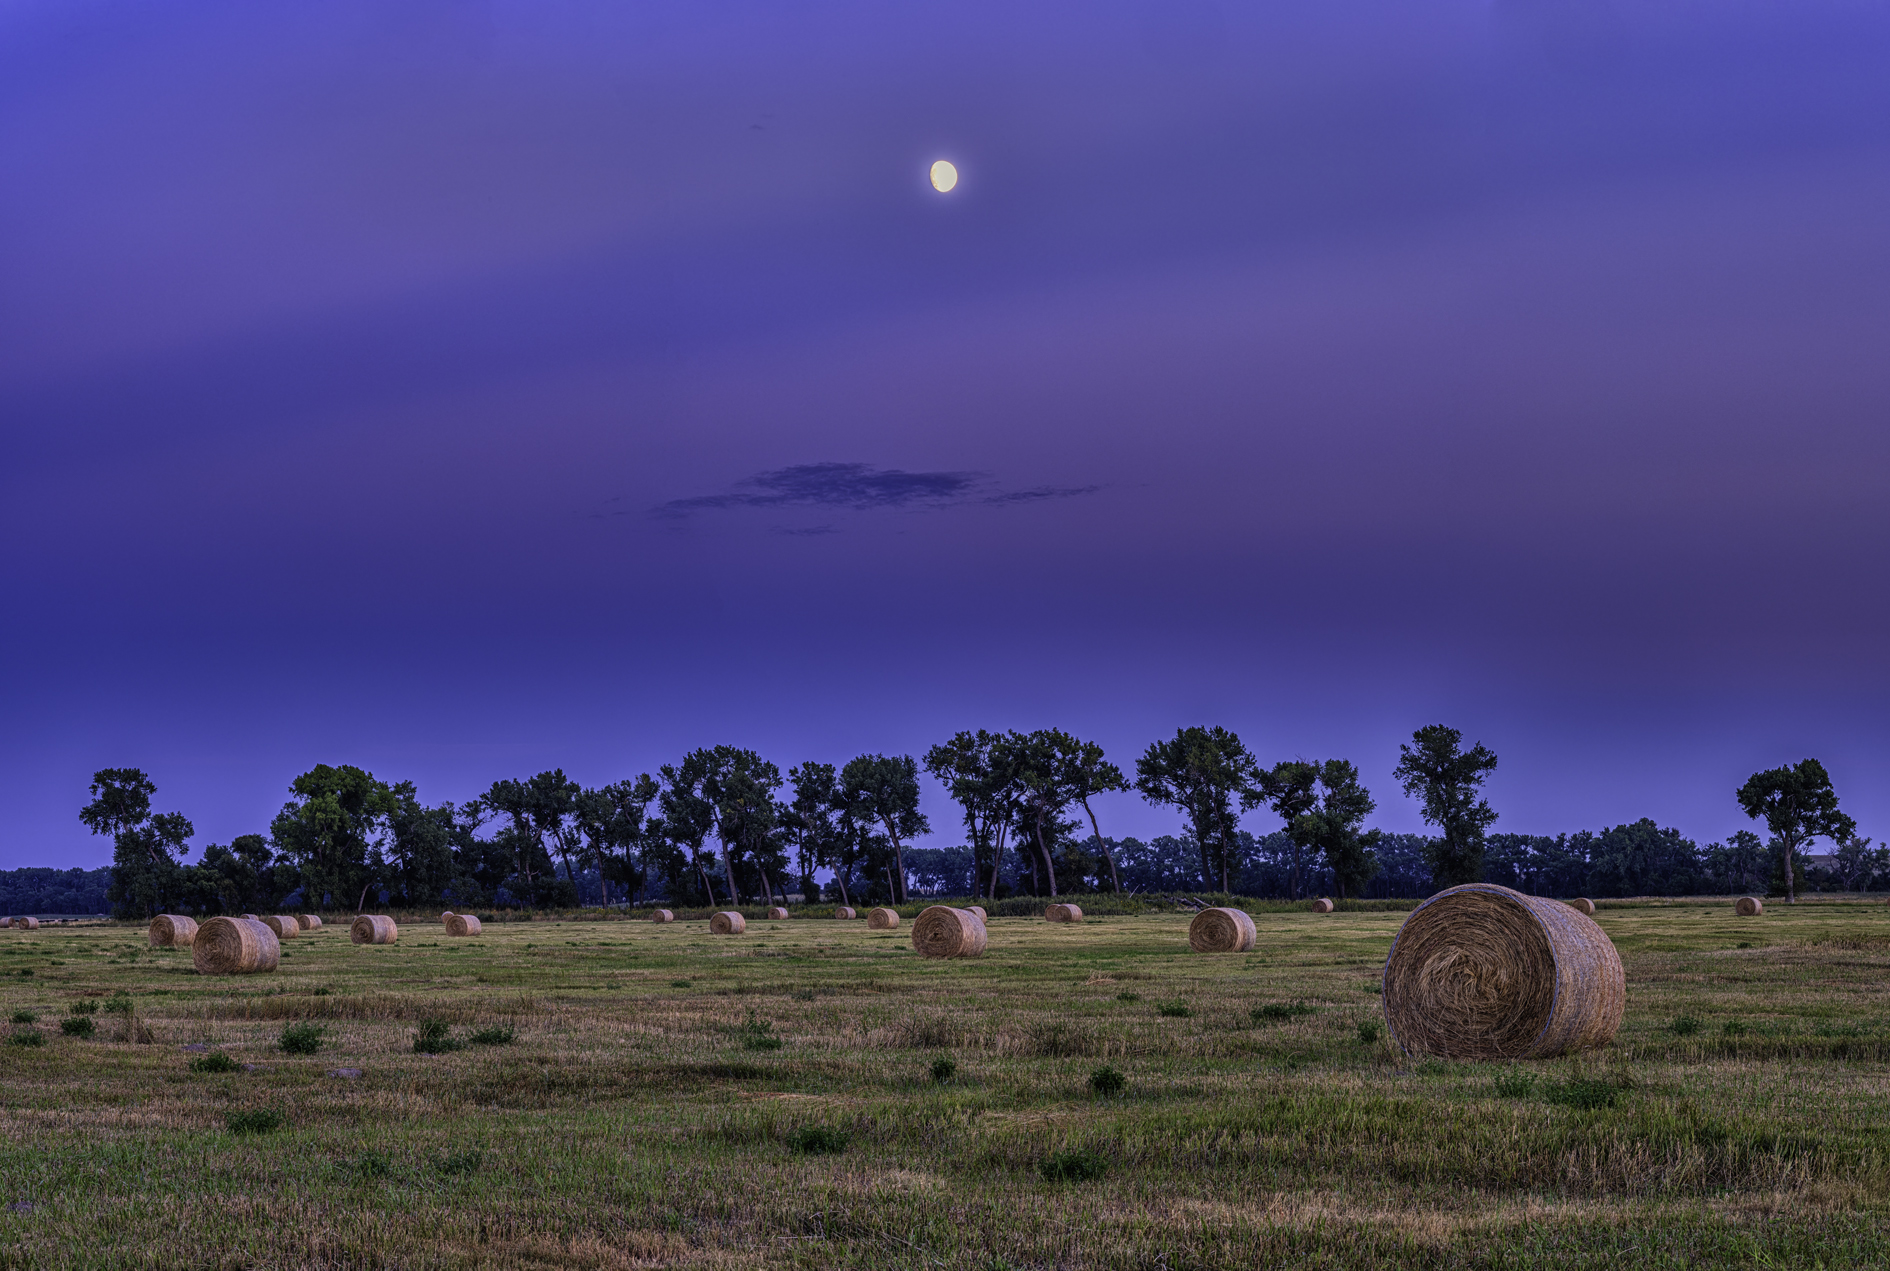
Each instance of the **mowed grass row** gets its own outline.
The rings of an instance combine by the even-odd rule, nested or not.
[[[0,1266],[417,1267],[809,1266],[1220,1267],[1288,1258],[1315,1266],[1867,1265],[1890,1260],[1890,908],[1819,903],[1740,920],[1718,904],[1603,908],[1630,977],[1627,1020],[1613,1048],[1583,1057],[1518,1066],[1405,1061],[1384,1038],[1377,980],[1402,913],[1262,913],[1256,953],[1208,958],[1187,950],[1185,914],[1093,918],[1075,927],[996,917],[982,959],[927,962],[896,932],[806,916],[713,938],[701,921],[664,926],[616,919],[489,924],[481,938],[448,940],[434,921],[405,920],[396,946],[352,947],[343,921],[290,941],[276,974],[211,980],[192,973],[188,951],[151,951],[129,925],[0,933],[0,1008],[40,1042],[0,1048]]]

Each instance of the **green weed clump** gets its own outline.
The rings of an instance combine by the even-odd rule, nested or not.
[[[1069,1183],[1090,1181],[1101,1178],[1107,1173],[1108,1167],[1106,1160],[1095,1152],[1085,1149],[1073,1149],[1052,1154],[1039,1167],[1041,1174],[1046,1181],[1054,1183]]]
[[[351,1178],[360,1181],[377,1181],[392,1177],[396,1173],[393,1165],[383,1153],[367,1151],[354,1158],[347,1158],[337,1162],[338,1171]]]
[[[1373,1044],[1380,1040],[1384,1026],[1380,1021],[1369,1019],[1359,1022],[1356,1029],[1358,1040],[1365,1044]]]
[[[1581,1110],[1589,1110],[1612,1107],[1621,1096],[1623,1090],[1615,1083],[1607,1080],[1588,1078],[1572,1078],[1564,1083],[1550,1083],[1544,1087],[1543,1096],[1546,1100]]]
[[[1291,1003],[1270,1003],[1251,1010],[1250,1017],[1257,1026],[1310,1015],[1316,1012],[1316,1008],[1301,1002]]]
[[[771,1051],[780,1049],[784,1043],[783,1039],[773,1034],[772,1022],[759,1019],[751,1012],[746,1021],[737,1031],[736,1035],[745,1049],[760,1051]]]
[[[224,1052],[218,1051],[192,1058],[188,1066],[192,1073],[226,1074],[238,1071],[240,1066],[234,1059]]]
[[[1122,992],[1117,995],[1116,1000],[1124,1002],[1137,1002],[1141,1000],[1140,994],[1132,992]]]
[[[232,1134],[264,1134],[273,1132],[283,1125],[284,1119],[280,1113],[273,1109],[253,1109],[228,1113],[225,1124]]]
[[[1673,1020],[1669,1027],[1671,1032],[1677,1036],[1686,1037],[1698,1034],[1701,1030],[1702,1025],[1699,1019],[1690,1015],[1683,1015]]]
[[[1747,1031],[1746,1025],[1738,1020],[1728,1020],[1723,1023],[1721,1029],[1722,1035],[1729,1038],[1744,1035]]]
[[[477,1172],[482,1164],[482,1152],[475,1149],[470,1149],[449,1154],[435,1161],[435,1168],[441,1175],[452,1176],[470,1175]]]
[[[285,1025],[280,1035],[278,1044],[283,1053],[303,1055],[318,1053],[321,1048],[325,1026],[305,1021]]]
[[[850,1135],[842,1129],[825,1126],[809,1126],[790,1131],[786,1137],[787,1146],[794,1152],[808,1155],[837,1154],[845,1151],[850,1141]]]
[[[94,1020],[88,1016],[69,1016],[61,1021],[61,1030],[64,1035],[88,1039],[96,1034],[96,1026]]]
[[[26,1047],[37,1047],[44,1044],[44,1038],[37,1030],[28,1029],[17,1031],[10,1035],[9,1040],[11,1044]]]
[[[492,1025],[474,1032],[466,1039],[473,1045],[500,1045],[509,1044],[515,1040],[516,1034],[515,1029],[508,1025]]]
[[[1171,1017],[1184,1018],[1192,1015],[1192,1010],[1185,1002],[1177,1001],[1171,1001],[1158,1004],[1158,1014],[1164,1017]]]
[[[30,1010],[19,1010],[12,1013],[11,1022],[16,1025],[29,1025],[35,1023],[38,1018],[38,1014]]]
[[[122,993],[118,993],[107,999],[102,1006],[107,1013],[130,1015],[133,1010],[133,1004],[130,997]]]
[[[1090,1074],[1089,1087],[1096,1096],[1106,1098],[1119,1096],[1126,1088],[1126,1077],[1114,1067],[1106,1065],[1096,1069]]]
[[[1514,1099],[1526,1098],[1532,1093],[1537,1083],[1536,1074],[1519,1066],[1513,1065],[1505,1071],[1497,1075],[1494,1082],[1496,1094],[1500,1097]]]
[[[948,1056],[940,1056],[932,1061],[930,1068],[930,1073],[932,1081],[937,1084],[944,1084],[952,1080],[956,1073],[957,1067],[955,1060]]]
[[[88,998],[73,1002],[69,1008],[69,1013],[76,1016],[95,1014],[99,1008],[99,1000]]]
[[[449,1053],[461,1049],[463,1044],[450,1036],[450,1028],[443,1020],[431,1019],[422,1022],[414,1039],[413,1048],[415,1053],[430,1054]]]

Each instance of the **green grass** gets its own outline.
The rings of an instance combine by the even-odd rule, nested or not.
[[[109,924],[13,933],[0,944],[0,1011],[62,1021],[0,1060],[0,1267],[140,1268],[161,1248],[187,1266],[859,1268],[1578,1267],[1859,1267],[1890,1264],[1890,1124],[1883,1084],[1890,1053],[1890,905],[1806,904],[1739,921],[1728,904],[1610,904],[1598,914],[1629,970],[1628,1016],[1613,1046],[1592,1055],[1515,1065],[1404,1059],[1383,1034],[1377,977],[1403,911],[1255,909],[1261,944],[1253,955],[1192,955],[1182,912],[1090,913],[1078,927],[994,915],[984,958],[938,962],[916,958],[908,933],[803,917],[713,939],[698,915],[668,925],[590,918],[490,923],[478,939],[352,947],[341,922],[305,936],[277,973],[215,980],[194,975],[187,950],[124,952],[138,930]],[[68,1034],[74,1002],[99,1004],[94,1038]],[[283,1049],[286,1029],[321,1028],[319,1053]],[[424,1033],[463,1047],[415,1053]]]

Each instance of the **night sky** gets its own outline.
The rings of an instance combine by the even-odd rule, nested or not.
[[[1351,757],[1381,802],[1376,826],[1420,828],[1389,772],[1413,727],[1447,722],[1502,756],[1489,788],[1501,831],[1555,833],[1651,817],[1703,842],[1746,826],[1732,791],[1754,769],[1817,756],[1865,835],[1890,834],[1890,13],[1866,0],[1306,0],[952,4],[573,0],[0,0],[0,867],[108,862],[76,818],[95,768],[142,766],[206,843],[265,828],[295,775],[318,762],[359,764],[436,802],[557,765],[588,785],[636,774],[715,742],[752,746],[780,764],[922,750],[958,729],[1063,727],[1100,741],[1126,769],[1148,741],[1194,723],[1233,727],[1263,759]],[[1098,804],[1105,834],[1172,832],[1176,814],[1118,795]],[[955,808],[931,786],[934,844],[958,842]],[[949,196],[926,180],[939,157],[962,173]]]

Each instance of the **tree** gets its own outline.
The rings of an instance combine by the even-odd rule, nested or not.
[[[1172,740],[1152,743],[1137,763],[1135,787],[1149,803],[1177,806],[1188,819],[1201,857],[1203,883],[1212,888],[1217,875],[1221,892],[1230,891],[1238,814],[1251,809],[1261,802],[1260,771],[1256,760],[1234,733],[1217,726],[1181,728]]]
[[[1440,724],[1416,729],[1411,743],[1401,746],[1401,757],[1394,773],[1408,796],[1421,799],[1423,820],[1440,828],[1440,838],[1433,840],[1431,861],[1434,886],[1441,889],[1482,879],[1485,836],[1498,815],[1480,795],[1481,784],[1497,765],[1497,756],[1480,743],[1465,751],[1460,731]]]
[[[114,845],[113,879],[106,895],[116,917],[154,917],[180,886],[179,870],[195,827],[179,813],[151,814],[151,798],[157,787],[142,770],[129,768],[96,771],[89,789],[92,800],[80,810],[80,820],[96,834],[110,837]]]
[[[904,840],[930,832],[929,822],[920,810],[920,790],[917,761],[911,756],[862,755],[846,763],[838,779],[842,798],[857,818],[877,824],[884,832],[892,851],[892,902],[903,903],[907,897],[903,850]]]
[[[1315,849],[1314,839],[1318,832],[1317,822],[1303,820],[1317,804],[1320,765],[1302,760],[1280,762],[1261,776],[1261,790],[1263,799],[1281,819],[1285,831],[1293,845],[1289,890],[1290,899],[1298,900],[1303,851]]]
[[[338,907],[354,896],[358,912],[375,878],[370,858],[388,818],[397,810],[397,802],[390,788],[359,767],[319,765],[295,779],[290,788],[292,796],[271,824],[271,838],[278,849],[297,865],[304,894],[312,908],[330,900]]]
[[[395,804],[387,823],[387,839],[384,849],[385,881],[393,902],[406,907],[429,907],[442,902],[458,871],[454,850],[454,833],[457,810],[451,802],[430,809],[419,802],[414,782],[404,781],[389,788]]]
[[[267,912],[278,910],[286,898],[300,885],[299,872],[293,862],[278,857],[262,834],[249,834],[236,837],[227,847],[211,843],[204,850],[203,861],[194,871],[203,893],[195,911],[207,913],[214,909],[224,913]]]
[[[577,799],[577,820],[599,874],[601,903],[608,904],[607,881],[613,878],[631,889],[633,902],[647,884],[649,846],[647,839],[652,827],[647,808],[659,795],[659,786],[647,772],[632,781],[619,781],[595,790],[582,790]]]
[[[1021,841],[1029,843],[1036,849],[1031,859],[1036,894],[1058,895],[1055,866],[1049,840],[1061,826],[1062,814],[1072,797],[1066,778],[1064,757],[1056,740],[1047,730],[1024,735],[1012,734],[1009,740],[1012,752],[1013,805]]]
[[[525,781],[507,779],[495,782],[481,799],[489,811],[509,817],[511,833],[501,836],[513,856],[514,871],[505,882],[529,904],[545,904],[556,900],[558,891],[565,890],[571,903],[577,902],[576,885],[569,858],[577,836],[575,824],[577,787],[559,769],[541,773]],[[550,834],[565,859],[567,877],[565,889],[555,887],[555,869],[545,842]]]
[[[779,822],[788,840],[794,844],[803,893],[812,898],[816,893],[815,872],[823,867],[833,871],[844,904],[851,904],[844,877],[852,862],[843,858],[849,855],[850,835],[841,822],[841,804],[836,769],[832,764],[810,761],[789,769],[788,780],[793,798],[779,809]]]
[[[717,825],[717,812],[714,797],[714,754],[706,748],[687,753],[678,765],[663,765],[658,771],[664,785],[658,797],[665,833],[681,852],[700,883],[707,903],[713,905],[715,900],[707,866],[705,843]],[[731,890],[730,903],[737,903]]]
[[[1860,838],[1854,832],[1844,836],[1834,847],[1831,872],[1844,891],[1867,891],[1875,876],[1890,870],[1890,849],[1882,847],[1872,848],[1871,838]]]
[[[1796,872],[1793,865],[1794,855],[1820,836],[1838,842],[1855,832],[1855,822],[1841,811],[1829,775],[1819,761],[1808,758],[1797,764],[1754,773],[1736,792],[1737,802],[1750,819],[1764,819],[1782,862],[1787,902],[1795,904]]]
[[[1009,737],[980,729],[975,733],[962,730],[945,743],[931,747],[923,759],[925,770],[945,786],[951,798],[960,805],[974,860],[975,893],[995,899],[1002,848],[1015,817],[1013,765],[1014,743]]]
[[[1357,894],[1379,869],[1372,850],[1380,839],[1380,831],[1362,831],[1363,820],[1375,810],[1375,801],[1360,781],[1356,767],[1347,760],[1336,759],[1313,765],[1318,791],[1313,804],[1296,816],[1289,831],[1296,845],[1303,844],[1320,852],[1334,875],[1334,885],[1341,899]],[[1298,855],[1295,851],[1293,896],[1298,899]]]
[[[1121,894],[1120,880],[1113,853],[1102,836],[1090,800],[1100,794],[1131,791],[1133,787],[1118,767],[1107,760],[1100,744],[1081,740],[1053,728],[1045,733],[1061,761],[1060,775],[1066,794],[1081,806],[1090,823],[1095,841],[1108,869],[1112,893]]]

